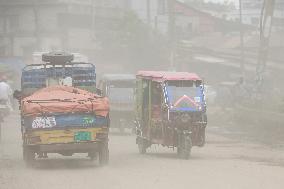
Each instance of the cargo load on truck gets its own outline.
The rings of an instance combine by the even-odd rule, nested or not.
[[[109,109],[109,103],[107,98],[98,95],[84,90],[72,87],[66,86],[54,86],[50,87],[44,88],[23,99],[22,102],[22,115],[24,116],[49,114],[70,113],[90,113],[96,115],[103,116],[103,117],[107,116]]]

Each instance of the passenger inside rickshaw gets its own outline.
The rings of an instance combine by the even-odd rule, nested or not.
[[[149,83],[147,81],[143,81],[143,96],[142,94],[143,99],[142,108],[143,112],[142,110],[143,117],[146,118],[141,121],[143,121],[143,125],[146,124],[147,124],[149,116]]]
[[[152,118],[160,119],[161,117],[161,110],[162,94],[162,88],[160,84],[161,83],[153,82],[152,89]]]

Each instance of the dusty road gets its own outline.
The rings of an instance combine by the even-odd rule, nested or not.
[[[99,167],[96,162],[92,162],[83,156],[79,156],[68,158],[53,155],[50,159],[38,161],[36,167],[32,169],[26,168],[22,159],[19,119],[18,115],[11,115],[7,120],[3,128],[3,140],[0,146],[0,189],[87,189],[91,188],[106,189],[160,189],[206,188],[219,189],[268,189],[266,188],[280,189],[284,189],[284,155],[283,151],[266,147],[261,145],[238,141],[214,134],[208,134],[208,144],[203,148],[193,148],[192,157],[190,160],[181,160],[176,158],[176,154],[170,149],[166,149],[161,147],[152,147],[147,155],[138,155],[134,136],[110,136],[110,164],[105,167]]]

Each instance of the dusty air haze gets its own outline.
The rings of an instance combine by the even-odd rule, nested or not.
[[[186,189],[190,188],[209,189],[284,189],[284,84],[284,0],[104,0],[0,0],[0,79],[22,95],[24,90],[28,94],[52,85],[65,85],[74,96],[81,94],[81,115],[67,119],[58,104],[63,103],[71,105],[65,110],[74,113],[73,108],[76,98],[68,99],[63,97],[58,100],[55,92],[47,95],[49,99],[30,103],[42,103],[52,100],[54,114],[46,116],[43,112],[30,116],[38,120],[39,136],[29,135],[28,122],[17,99],[10,94],[9,104],[0,101],[0,189],[166,189]],[[90,78],[80,80],[91,97],[87,98],[77,88],[83,89],[77,80],[66,75],[58,80],[56,74],[43,81],[43,86],[31,87],[33,83],[41,81],[36,73],[28,75],[29,80],[25,80],[24,68],[29,65],[47,63],[42,61],[42,55],[50,52],[71,53],[75,62],[92,63],[95,67],[83,65],[79,66],[84,76]],[[201,90],[200,96],[191,98],[186,91],[172,104],[166,106],[171,100],[165,91],[171,84],[158,84],[161,79],[154,82],[141,73],[142,70],[153,71],[166,71],[171,73],[184,72],[196,73],[200,77],[185,88],[195,87]],[[24,153],[24,149],[39,149],[26,144],[35,140],[49,140],[45,145],[53,147],[60,144],[65,136],[62,154],[30,151]],[[194,128],[185,124],[181,128],[176,122],[193,121],[193,111],[201,113],[201,119],[195,123],[205,129],[205,135],[198,133],[193,140],[194,130],[177,132],[182,128]],[[80,128],[66,127],[53,134],[55,125],[61,123],[57,117],[60,112],[63,116],[59,118],[73,125],[81,119],[85,122]],[[191,101],[184,102],[184,106],[192,103],[199,108],[188,112],[189,118],[174,105],[183,102],[182,96],[188,97]],[[89,144],[92,137],[99,140],[94,142],[95,151],[85,151],[80,146],[74,151],[67,151],[66,142],[71,150],[75,144]],[[160,118],[165,120],[156,125],[149,119],[154,117],[156,109],[165,113]],[[184,144],[175,138],[183,134],[190,137],[190,142]],[[102,153],[101,141],[105,141],[109,151],[108,158]],[[190,144],[190,156],[179,155]],[[97,133],[100,128],[105,129],[105,134]],[[166,144],[161,141],[174,141],[175,144]],[[165,134],[170,127],[177,127],[169,133]],[[145,94],[155,95],[151,101]],[[145,145],[145,154],[141,148],[138,144]],[[98,111],[104,111],[103,115],[98,116]],[[172,108],[176,108],[175,114],[171,114]],[[28,154],[32,152],[32,164]],[[0,92],[4,94],[5,90],[0,87]],[[58,143],[50,142],[53,137]],[[169,114],[177,116],[174,120]],[[180,85],[175,83],[177,89]],[[110,110],[110,114],[104,113]]]

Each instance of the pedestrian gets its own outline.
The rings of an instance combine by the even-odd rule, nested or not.
[[[13,110],[11,104],[12,94],[13,94],[12,90],[10,86],[7,82],[7,78],[6,76],[2,76],[1,78],[0,76],[0,101],[5,101],[7,106],[10,111],[12,111]]]

